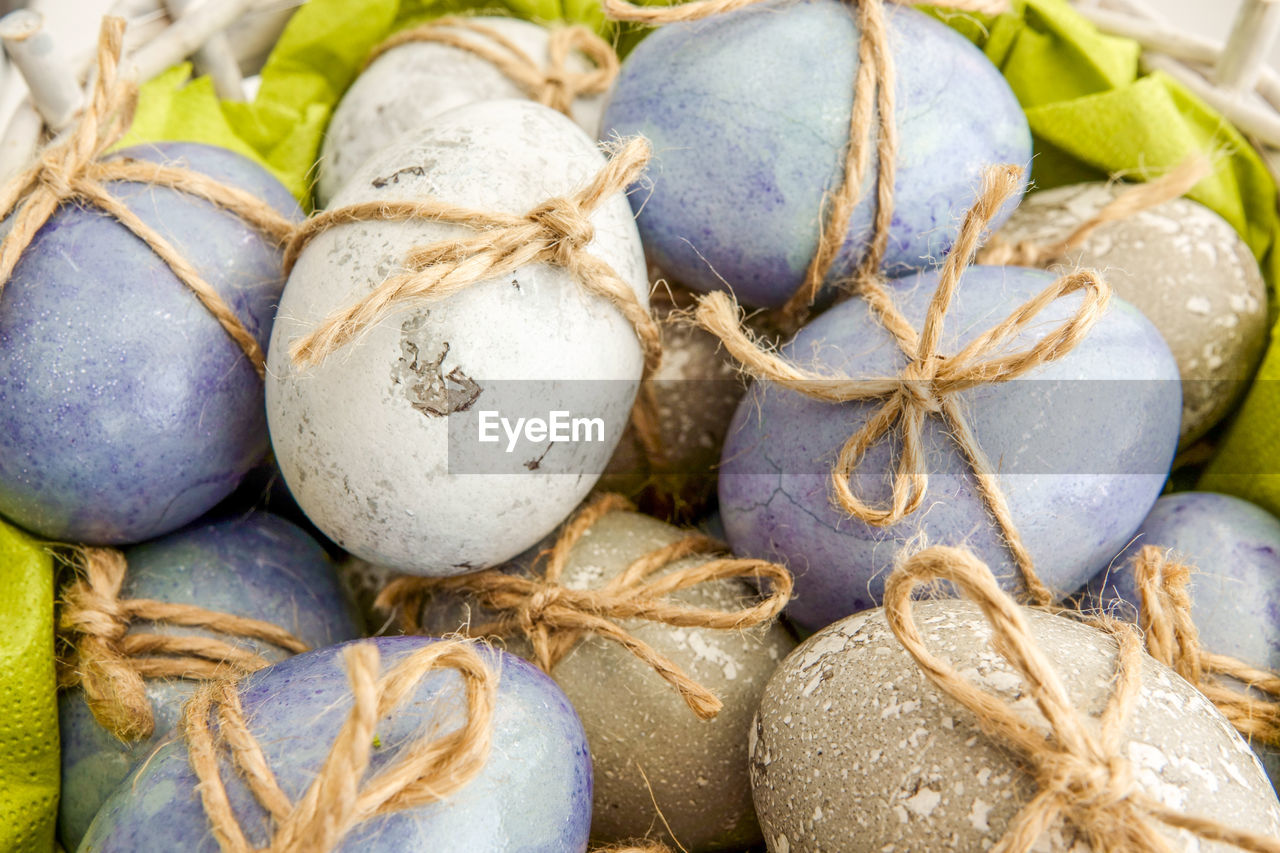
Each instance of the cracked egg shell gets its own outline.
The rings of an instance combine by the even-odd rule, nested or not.
[[[693,853],[742,850],[762,841],[751,802],[745,736],[771,673],[796,644],[782,623],[740,630],[682,627],[631,619],[620,624],[720,698],[725,706],[713,720],[700,721],[670,684],[637,657],[613,641],[587,635],[551,671],[581,717],[591,749],[595,778],[592,840],[601,845],[646,836],[663,839]],[[597,520],[571,550],[561,583],[570,588],[600,588],[624,571],[634,560],[685,537],[689,532],[638,513],[616,511]],[[674,593],[670,598],[690,606],[728,610],[759,599],[747,581],[734,579],[704,583]],[[425,629],[442,634],[485,621],[489,616],[464,597],[451,595],[435,598],[422,613]],[[532,658],[532,647],[523,638],[512,638],[505,643],[510,652]],[[673,562],[662,574],[709,561],[704,555]],[[523,572],[536,553],[530,552],[508,566],[512,572]]]
[[[324,207],[368,158],[395,141],[401,134],[424,127],[440,114],[458,106],[481,101],[527,97],[523,90],[489,61],[462,49],[438,43],[411,42],[385,52],[357,77],[336,108],[325,135],[318,166],[317,199]],[[546,68],[548,56],[549,29],[538,24],[514,18],[481,16],[467,19],[492,28]],[[604,95],[577,97],[572,109],[573,119],[589,134],[594,136],[599,126]],[[578,52],[571,52],[567,64],[572,72],[587,72],[593,67]],[[493,43],[487,38],[459,28],[458,37],[488,46]]]
[[[299,369],[288,356],[288,346],[332,312],[367,294],[396,270],[411,248],[474,234],[463,226],[414,221],[345,223],[318,235],[303,252],[285,287],[269,353],[267,411],[274,451],[289,488],[308,517],[339,546],[370,562],[419,575],[450,575],[495,565],[520,553],[556,527],[585,496],[607,464],[627,421],[644,363],[634,329],[610,302],[587,293],[567,270],[546,264],[529,264],[500,279],[484,280],[440,301],[403,304],[318,365]],[[606,162],[595,143],[565,116],[528,101],[507,100],[467,105],[440,116],[429,129],[374,157],[334,200],[335,207],[364,201],[432,198],[477,209],[521,214],[554,196],[568,195],[588,182]],[[548,443],[542,455],[494,453],[466,468],[494,445],[477,445],[459,425],[488,409],[516,417],[508,403],[522,415],[588,408],[604,422],[590,440]],[[647,306],[648,286],[643,253],[627,199],[618,192],[590,216],[596,234],[586,250],[609,264]]]
[[[1009,382],[979,386],[957,394],[973,433],[995,470],[1016,526],[1045,583],[1059,594],[1074,592],[1123,548],[1155,501],[1166,478],[1178,439],[1180,388],[1176,363],[1157,330],[1133,307],[1114,297],[1104,315],[1072,352]],[[931,545],[963,545],[973,550],[1011,591],[1021,587],[1017,568],[980,495],[971,469],[939,416],[926,417],[922,441],[929,486],[921,507],[896,524],[879,528],[853,518],[832,503],[831,471],[842,444],[862,426],[879,402],[824,403],[757,381],[740,404],[724,447],[719,484],[720,510],[734,553],[778,560],[796,575],[796,595],[787,612],[810,631],[882,602],[883,582],[901,548],[917,538]],[[867,378],[899,375],[907,358],[860,299],[839,304],[805,326],[783,350],[788,357],[828,375]],[[938,352],[954,353],[1056,280],[1052,274],[1018,267],[971,267],[965,272],[946,318]],[[895,434],[874,444],[850,479],[854,493],[877,507],[889,503],[888,471],[896,467],[900,441]],[[894,299],[909,322],[919,330],[937,283],[936,271],[892,283]],[[1077,292],[1051,303],[1005,352],[1024,349],[1071,315],[1081,299]]]
[[[990,849],[1037,790],[1012,753],[985,736],[972,713],[936,689],[902,648],[879,609],[853,615],[815,634],[784,660],[768,683],[750,738],[751,774],[755,802],[770,853],[795,853],[927,850],[981,851]],[[1123,731],[1121,755],[1133,764],[1138,790],[1178,812],[1217,820],[1230,827],[1275,838],[1280,831],[1280,804],[1250,747],[1205,697],[1169,669],[1142,654],[1142,687]],[[977,606],[969,601],[929,601],[912,605],[926,647],[984,690],[1013,705],[1021,719],[1048,730],[1016,671],[990,648],[991,629]],[[1075,620],[1025,609],[1032,635],[1058,674],[1074,707],[1095,718],[1101,713],[1114,687],[1115,639]],[[1034,850],[1057,853],[1090,849],[1071,827],[1058,821],[1039,840]],[[1173,850],[1223,853],[1235,847],[1197,841],[1185,831],[1163,830]]]

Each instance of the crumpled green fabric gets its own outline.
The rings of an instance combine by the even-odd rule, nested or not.
[[[54,833],[59,786],[59,744],[54,661],[53,604],[54,570],[50,554],[26,535],[0,522],[0,669],[0,849],[9,853],[49,853],[54,847]]]
[[[252,103],[219,102],[207,77],[191,79],[191,65],[181,65],[142,85],[134,123],[120,146],[142,142],[175,139],[221,145],[251,157],[270,169],[305,206],[310,202],[315,163],[323,134],[333,107],[359,71],[368,52],[395,30],[441,15],[479,9],[491,14],[508,14],[541,21],[566,20],[590,25],[600,31],[606,30],[599,0],[344,0],[309,0],[292,18],[262,72],[262,86]]]
[[[1275,183],[1254,148],[1218,114],[1163,72],[1140,76],[1136,42],[1102,35],[1063,0],[1015,0],[1012,12],[992,19],[935,9],[931,12],[971,38],[999,66],[1025,110],[1036,142],[1032,176],[1038,188],[1048,188],[1118,173],[1159,174],[1198,150],[1217,154],[1215,174],[1188,195],[1219,213],[1241,234],[1258,260],[1274,296],[1280,277],[1280,230]],[[1250,391],[1199,482],[1199,488],[1236,494],[1280,514],[1280,381],[1280,348],[1271,346]]]

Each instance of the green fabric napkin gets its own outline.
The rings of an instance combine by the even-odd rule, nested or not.
[[[53,609],[54,572],[51,557],[42,547],[15,529],[0,523],[0,625],[3,629],[0,645],[0,849],[9,853],[48,853],[52,850],[59,786],[59,744],[54,661]]]

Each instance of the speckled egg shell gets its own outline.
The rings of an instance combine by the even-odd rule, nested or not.
[[[636,501],[644,512],[669,521],[686,524],[699,518],[714,501],[721,448],[733,414],[747,387],[732,357],[712,334],[681,319],[680,315],[669,313],[659,318],[664,357],[658,370],[648,379],[657,417],[657,453],[650,452],[632,419],[596,488],[604,491],[619,492]]]
[[[353,83],[334,111],[321,150],[316,191],[319,203],[324,207],[363,163],[404,133],[425,127],[438,115],[455,107],[480,101],[526,97],[525,92],[493,64],[465,50],[437,43],[417,42],[396,47],[376,59]],[[548,29],[537,24],[512,18],[479,16],[473,20],[498,32],[544,67],[548,62]],[[574,120],[593,137],[599,129],[603,95],[578,97],[572,109]],[[593,67],[575,51],[568,60],[570,71],[587,72]],[[491,45],[487,38],[459,29],[458,33],[464,40]]]
[[[280,625],[314,648],[360,636],[327,554],[314,540],[290,523],[266,513],[251,513],[235,519],[197,525],[150,543],[132,547],[124,552],[129,566],[121,596],[193,605]],[[96,722],[79,688],[61,692],[59,699],[62,773],[59,836],[67,850],[75,848],[101,804],[140,760],[169,736],[197,682],[177,679],[147,680],[147,692],[156,720],[152,737],[126,745]],[[224,636],[207,630],[141,622],[131,630],[183,636]],[[287,657],[284,650],[255,640],[241,639],[235,641],[273,662]]]
[[[54,213],[25,250],[0,298],[0,514],[44,538],[93,544],[129,544],[166,534],[204,514],[230,493],[267,450],[261,381],[243,352],[197,298],[147,246],[120,223],[90,205],[66,204]],[[280,247],[233,214],[175,189],[113,181],[108,190],[183,255],[224,300],[258,342],[265,348],[283,281]],[[245,157],[217,147],[187,143],[162,143],[121,150],[120,156],[188,168],[255,195],[282,214],[298,217],[297,204],[277,179]]]
[[[730,288],[742,302],[755,306],[779,306],[798,289],[817,246],[824,198],[841,183],[860,38],[851,6],[832,0],[764,3],[692,23],[670,24],[649,35],[628,57],[606,107],[602,134],[642,134],[654,142],[655,157],[649,171],[653,191],[633,195],[644,244],[656,264],[687,286],[702,291]],[[884,269],[897,276],[945,256],[986,166],[1009,163],[1029,167],[1032,145],[1024,114],[998,71],[984,55],[960,35],[919,12],[890,4],[886,10],[889,43],[896,69],[896,119],[899,132],[894,210]],[[875,155],[829,280],[847,273],[862,256],[870,239],[875,203]],[[815,75],[815,57],[839,57]],[[1017,203],[1011,199],[994,223],[998,226]]]
[[[1189,587],[1192,601],[1192,616],[1205,650],[1229,656],[1265,670],[1280,670],[1280,521],[1264,510],[1244,500],[1227,495],[1203,492],[1185,492],[1161,496],[1143,523],[1130,547],[1089,583],[1086,606],[1100,604],[1122,617],[1135,618],[1139,602],[1130,560],[1142,546],[1149,545],[1171,550],[1173,558],[1194,567]],[[1260,752],[1273,779],[1280,779],[1280,755],[1274,750]],[[1117,599],[1127,602],[1127,607],[1115,610]]]
[[[976,387],[959,395],[973,433],[996,469],[1014,521],[1044,581],[1059,593],[1073,592],[1123,548],[1159,494],[1177,443],[1180,399],[1176,365],[1155,328],[1133,307],[1115,298],[1104,316],[1070,354],[1009,383]],[[841,446],[866,420],[875,403],[827,404],[756,382],[740,405],[725,444],[719,486],[721,515],[735,553],[780,560],[796,574],[797,594],[787,612],[809,630],[880,603],[884,579],[897,552],[911,540],[971,547],[1012,591],[1020,587],[1019,573],[977,490],[971,470],[939,417],[927,417],[922,440],[929,478],[924,506],[898,524],[878,529],[846,515],[832,504],[830,472]],[[803,328],[785,349],[787,357],[832,375],[869,378],[899,374],[906,358],[861,299],[836,306]],[[1013,267],[973,267],[966,271],[946,320],[940,352],[953,353],[1054,281],[1049,273]],[[851,480],[855,494],[876,505],[885,504],[890,493],[887,472],[896,465],[898,439],[883,440],[869,451]],[[932,271],[894,284],[895,299],[911,324],[920,329],[938,278]],[[1080,301],[1072,294],[1050,305],[1010,349],[1025,347],[1070,315]]]
[[[751,802],[745,736],[769,675],[796,644],[782,625],[738,631],[677,627],[635,620],[621,624],[718,696],[725,706],[713,721],[700,721],[670,685],[631,653],[611,641],[590,637],[581,641],[551,672],[583,719],[595,770],[595,799],[592,839],[605,844],[639,836],[665,837],[665,825],[690,853],[743,849],[761,841]],[[687,532],[640,514],[617,511],[600,518],[572,549],[562,581],[569,588],[598,588],[643,555],[683,538]],[[731,610],[756,595],[745,581],[722,581],[698,585],[671,596],[693,606]],[[457,630],[459,616],[482,622],[484,615],[461,600],[436,601],[425,613],[429,631]],[[524,640],[510,640],[507,647],[516,654],[532,654]],[[667,571],[698,564],[698,557],[675,562]]]
[[[1234,229],[1217,214],[1193,200],[1179,198],[1095,229],[1084,242],[1051,268],[1055,272],[1083,267],[1101,270],[1117,294],[1139,308],[1163,334],[1177,360],[1183,381],[1182,445],[1192,442],[1222,418],[1243,393],[1263,351],[1268,332],[1266,286],[1252,253]],[[1125,184],[1086,183],[1031,194],[1003,227],[999,237],[1011,242],[1027,240],[1045,244],[1063,238],[1128,188]]]
[[[751,737],[751,768],[755,802],[771,853],[931,850],[982,851],[998,841],[1015,815],[1035,793],[1034,781],[1019,768],[1014,756],[987,738],[970,712],[932,686],[893,636],[880,609],[854,615],[812,636],[782,664],[768,684]],[[1171,670],[1142,655],[1142,688],[1124,728],[1121,756],[1132,763],[1139,791],[1178,812],[1217,820],[1233,828],[1275,837],[1280,831],[1280,805],[1253,753],[1210,702]],[[939,601],[914,604],[915,616],[929,650],[947,660],[961,675],[1014,707],[1024,721],[1046,727],[1017,673],[989,647],[990,629],[979,609],[971,602]],[[1074,707],[1096,718],[1114,689],[1115,641],[1095,629],[1068,619],[1027,609],[1032,635],[1060,676]],[[1058,822],[1042,836],[1034,849],[1052,853],[1089,849],[1071,827]],[[1226,852],[1229,845],[1197,842],[1185,831],[1162,829],[1173,849]]]
[[[581,853],[586,850],[590,817],[591,767],[581,723],[561,691],[535,667],[502,652],[487,649],[481,652],[499,675],[492,748],[487,764],[475,779],[447,799],[373,818],[357,826],[344,837],[333,853],[399,853],[410,850],[430,850],[434,853]],[[350,687],[342,661],[342,645],[297,656],[247,677],[239,691],[247,722],[282,790],[295,803],[318,772],[351,706]],[[190,853],[220,853],[196,791],[184,739],[164,744],[106,803],[79,849],[96,853],[150,850],[181,850]],[[443,731],[460,725],[466,712],[458,674],[443,669],[425,677],[410,700],[381,720],[367,778],[389,763],[401,748],[420,737],[424,726],[435,722]],[[268,816],[224,760],[221,774],[231,803],[252,845],[266,847]],[[401,658],[432,640],[412,636],[363,641],[378,645],[384,673]]]
[[[588,492],[612,453],[627,420],[644,363],[634,330],[610,302],[587,293],[567,270],[543,264],[529,265],[504,278],[481,282],[442,301],[404,305],[315,368],[296,369],[287,347],[331,312],[364,295],[394,271],[411,248],[466,234],[464,227],[418,221],[345,224],[321,234],[305,249],[286,286],[269,354],[267,405],[273,448],[291,492],[312,521],[341,547],[371,562],[421,574],[453,574],[499,563],[521,552],[559,524]],[[606,162],[594,143],[564,116],[529,101],[488,101],[451,110],[415,139],[373,157],[333,203],[338,206],[370,200],[435,198],[475,208],[518,213],[584,185]],[[535,380],[549,410],[571,408],[557,397],[587,387],[605,424],[601,441],[556,444],[558,470],[580,472],[570,476],[512,466],[522,473],[450,474],[450,412],[486,409],[485,384],[491,381]],[[604,202],[591,218],[597,234],[587,250],[610,265],[647,305],[646,267],[629,205],[622,193]],[[457,377],[473,382],[466,394]]]

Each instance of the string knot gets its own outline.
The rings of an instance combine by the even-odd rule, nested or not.
[[[595,237],[595,228],[578,204],[572,198],[556,197],[547,200],[528,212],[527,218],[542,229],[556,265],[569,268],[579,252],[583,251]]]
[[[908,364],[899,374],[899,394],[904,404],[914,408],[923,413],[940,414],[944,410],[941,395],[936,382],[940,366],[943,361],[942,356],[935,356],[922,360],[915,360]]]
[[[571,110],[577,92],[571,87],[571,75],[562,67],[550,67],[543,72],[537,102],[567,115]]]
[[[1043,762],[1039,782],[1040,789],[1064,792],[1069,811],[1078,816],[1079,822],[1089,824],[1093,812],[1112,812],[1132,796],[1136,782],[1131,762],[1120,755],[1112,755],[1097,759],[1087,760],[1073,754],[1057,753]]]
[[[405,633],[423,633],[418,617],[431,595],[448,592],[470,595],[480,606],[497,614],[493,621],[463,629],[470,637],[504,636],[520,632],[533,644],[533,659],[548,673],[587,634],[614,641],[641,659],[679,692],[689,706],[702,720],[716,716],[722,702],[673,663],[618,623],[632,618],[674,626],[740,630],[775,619],[791,596],[792,575],[777,564],[751,559],[717,558],[658,574],[682,558],[719,553],[724,545],[697,533],[689,535],[639,557],[602,587],[584,590],[565,587],[560,581],[573,547],[598,519],[615,511],[635,511],[630,502],[616,494],[604,494],[583,508],[565,525],[546,557],[541,577],[524,577],[493,570],[446,578],[399,577],[387,585],[377,599],[376,607],[398,611]],[[709,582],[750,576],[771,589],[763,600],[733,611],[694,607],[670,601],[670,593]]]

